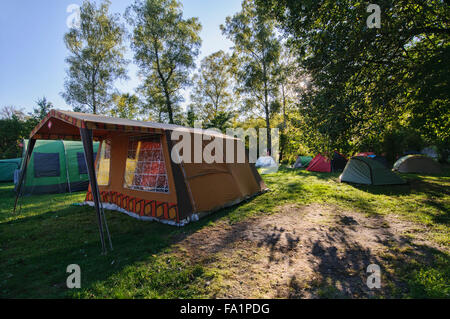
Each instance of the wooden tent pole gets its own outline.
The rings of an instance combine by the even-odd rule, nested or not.
[[[34,148],[36,141],[36,139],[30,139],[28,142],[26,155],[24,161],[23,167],[20,172],[17,189],[16,190],[16,196],[15,201],[14,208],[13,212],[15,213],[19,197],[21,196],[21,193],[23,181],[26,175],[27,168],[31,157],[32,152]]]
[[[93,145],[92,130],[85,128],[80,128],[80,133],[83,144],[85,157],[91,189],[91,192],[93,196],[93,199],[97,216],[99,230],[102,247],[102,254],[106,254],[106,249],[103,230],[103,226],[99,194],[98,186],[95,171],[95,160],[93,154]]]

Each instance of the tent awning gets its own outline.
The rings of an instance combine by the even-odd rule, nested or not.
[[[100,115],[74,112],[57,110],[51,110],[47,115],[35,128],[30,135],[30,139],[54,139],[77,140],[81,140],[80,132],[79,130],[84,128],[92,130],[94,140],[100,139],[112,131],[119,131],[133,133],[133,132],[147,134],[162,134],[166,131],[180,130],[192,133],[201,133],[212,136],[216,136],[222,138],[234,138],[217,132],[205,130],[190,128],[172,124],[167,124],[110,117]]]

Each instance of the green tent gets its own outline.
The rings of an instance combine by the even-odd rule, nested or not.
[[[76,141],[50,140],[37,140],[27,169],[23,187],[22,186],[23,194],[61,193],[87,190],[89,181],[84,155],[84,150],[82,142]],[[25,139],[23,153],[25,157],[28,140]],[[94,152],[97,152],[100,143],[94,142]]]
[[[8,159],[0,160],[0,182],[12,182],[14,179],[14,171],[20,168],[22,159],[20,158],[15,158],[11,159]]]
[[[313,158],[310,156],[298,156],[296,161],[294,165],[294,169],[295,168],[307,167],[312,160]]]
[[[350,158],[343,172],[339,178],[341,182],[346,182],[359,184],[376,185],[388,185],[403,184],[406,182],[393,172],[389,170],[379,162],[371,158],[360,156]]]

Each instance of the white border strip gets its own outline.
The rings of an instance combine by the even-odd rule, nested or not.
[[[146,216],[141,216],[135,213],[131,212],[128,211],[120,207],[115,204],[107,203],[103,203],[102,201],[103,208],[105,209],[118,211],[122,213],[124,213],[130,216],[139,220],[148,221],[155,221],[174,226],[178,226],[179,227],[184,226],[190,222],[193,221],[197,221],[198,219],[198,215],[194,214],[178,223],[171,220],[162,219],[154,217]],[[87,205],[92,207],[96,206],[95,205],[93,201],[86,201],[82,203],[79,204],[82,205]]]

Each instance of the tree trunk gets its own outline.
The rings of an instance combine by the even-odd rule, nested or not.
[[[272,155],[272,143],[271,138],[270,117],[270,111],[268,99],[267,74],[267,72],[265,63],[263,63],[263,68],[264,96],[264,104],[266,120],[267,136],[267,151],[270,156]]]
[[[282,81],[281,86],[282,93],[283,107],[283,123],[281,136],[280,141],[280,148],[279,157],[280,163],[283,159],[283,154],[285,147],[286,140],[285,136],[286,126],[286,103],[284,85]]]
[[[267,153],[268,151],[269,155],[272,155],[272,144],[271,137],[270,118],[270,112],[268,102],[267,90],[266,89],[265,96],[265,116],[267,132]]]
[[[170,97],[167,91],[165,90],[166,99],[166,103],[169,117],[169,122],[170,124],[174,124],[173,117],[172,102],[171,104]]]

